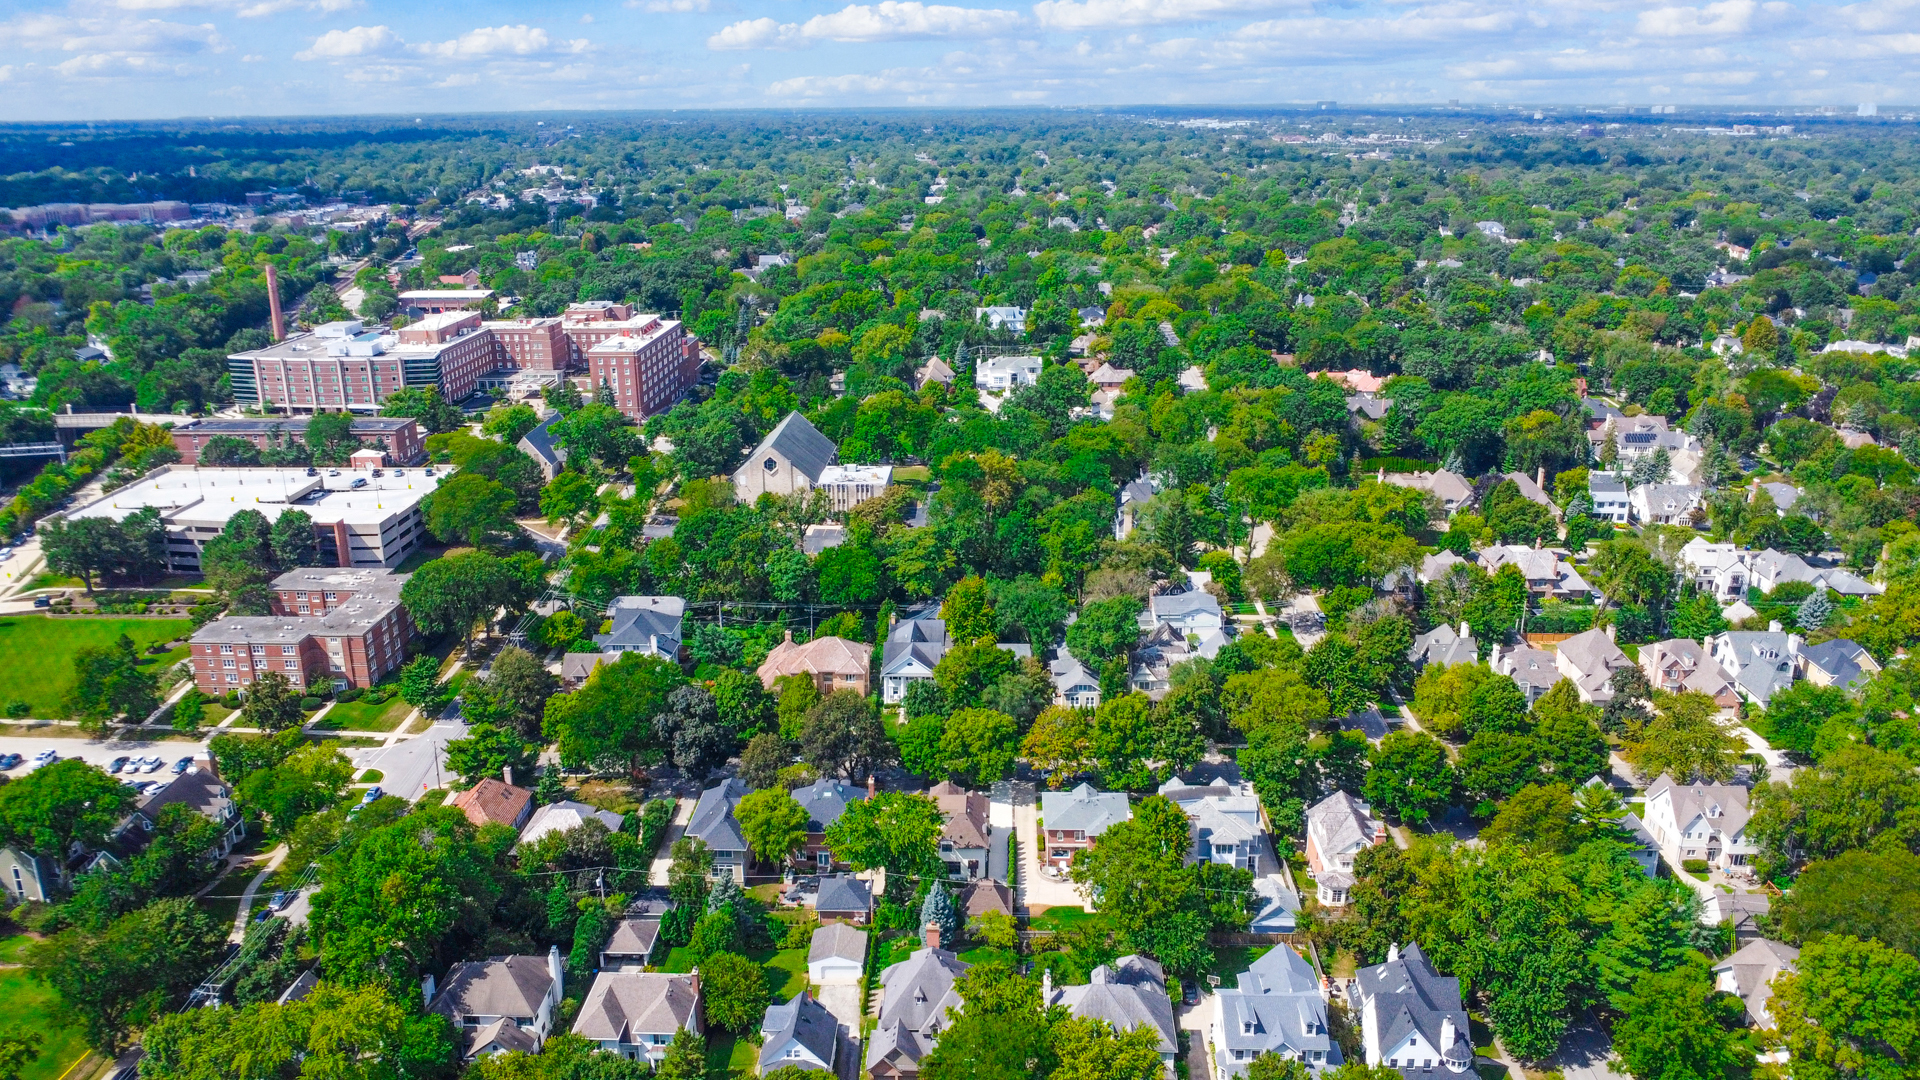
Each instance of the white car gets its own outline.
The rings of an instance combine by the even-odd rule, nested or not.
[[[157,756],[146,759],[145,763],[144,772],[150,773],[155,772],[164,767],[165,763],[163,759]]]

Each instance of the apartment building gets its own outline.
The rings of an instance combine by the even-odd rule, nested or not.
[[[190,639],[190,662],[198,689],[214,696],[246,687],[271,670],[281,673],[297,688],[338,684],[369,687],[405,662],[405,646],[415,631],[399,597],[407,576],[384,570],[301,568],[273,580],[273,614],[266,616],[232,616],[210,622]]]
[[[311,416],[290,416],[283,418],[218,418],[189,421],[172,429],[173,443],[187,465],[197,464],[200,454],[210,440],[219,437],[243,439],[263,450],[286,439],[304,439]],[[424,439],[415,419],[365,416],[354,416],[350,433],[365,445],[376,447],[386,454],[387,464],[403,466],[425,462]]]
[[[679,322],[646,315],[647,325],[610,336],[586,348],[588,374],[592,388],[610,388],[616,408],[637,420],[669,409],[697,380],[701,361],[697,341],[685,335]]]

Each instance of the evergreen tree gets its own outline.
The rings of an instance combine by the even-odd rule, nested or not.
[[[942,947],[952,948],[958,939],[959,922],[957,913],[944,882],[935,881],[929,889],[921,908],[920,925],[923,934],[928,927],[938,927]]]
[[[1832,614],[1832,606],[1824,591],[1818,591],[1808,596],[1800,605],[1796,615],[1796,623],[1799,629],[1809,633],[1825,626]]]

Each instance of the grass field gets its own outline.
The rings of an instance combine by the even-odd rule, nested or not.
[[[1029,928],[1033,930],[1058,932],[1085,927],[1098,921],[1100,917],[1099,913],[1088,912],[1081,908],[1066,906],[1050,907],[1029,919]]]
[[[38,1057],[21,1070],[18,1080],[57,1080],[89,1051],[79,1026],[64,1021],[55,1014],[56,996],[50,988],[30,978],[23,968],[0,969],[0,1001],[6,1002],[6,1020],[9,1027],[42,1035]]]
[[[0,703],[27,701],[32,707],[31,715],[42,718],[58,716],[60,696],[73,684],[73,656],[85,646],[108,646],[124,632],[142,652],[151,643],[169,641],[189,633],[193,627],[189,619],[103,618],[52,618],[45,616],[11,616],[0,619]],[[185,655],[185,646],[158,656],[142,658],[142,666],[156,675]]]
[[[364,702],[336,703],[316,725],[320,730],[367,731],[390,732],[406,720],[413,707],[403,699],[396,697],[382,704],[369,704]]]

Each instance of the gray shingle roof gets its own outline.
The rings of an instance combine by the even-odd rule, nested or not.
[[[1113,824],[1131,819],[1131,812],[1125,793],[1101,793],[1085,782],[1068,792],[1046,792],[1042,794],[1042,815],[1046,829],[1085,831],[1088,836],[1097,836]]]
[[[869,1043],[867,1066],[899,1053],[915,1063],[932,1046],[934,1033],[946,1026],[948,1008],[958,1010],[962,1005],[953,983],[971,967],[949,951],[927,948],[914,951],[907,960],[891,965],[878,977],[883,991],[877,1029]]]
[[[866,953],[868,937],[867,933],[848,923],[836,922],[818,927],[812,934],[807,960],[811,963],[833,958],[863,961]]]
[[[800,412],[792,411],[784,418],[758,446],[748,460],[754,461],[770,451],[786,458],[796,470],[806,475],[810,482],[817,483],[824,470],[833,463],[838,454],[835,444],[816,428]]]
[[[1422,1039],[1445,1056],[1463,1052],[1470,1063],[1474,1052],[1458,979],[1438,975],[1416,944],[1409,944],[1385,963],[1359,970],[1356,977],[1361,1010],[1369,1028],[1367,1042],[1384,1053],[1398,1046],[1411,1031],[1418,1031]],[[1453,1022],[1454,1042],[1450,1045],[1441,1039],[1445,1020]],[[1402,1070],[1406,1075],[1427,1070]]]
[[[816,911],[837,912],[870,912],[872,907],[872,890],[869,882],[849,875],[828,875],[821,878],[815,905]]]
[[[594,641],[607,651],[647,650],[657,647],[662,656],[676,655],[681,644],[685,600],[675,596],[620,596],[614,598],[606,612],[612,624],[608,633],[595,635]]]
[[[1314,835],[1324,855],[1330,855],[1355,846],[1367,846],[1375,840],[1377,822],[1371,817],[1369,804],[1343,791],[1338,790],[1306,811],[1307,828],[1310,834]]]
[[[642,1034],[672,1034],[682,1027],[690,1027],[699,1000],[695,975],[631,972],[602,972],[596,977],[571,1031],[597,1042],[634,1042]]]
[[[543,465],[548,473],[557,472],[566,460],[566,451],[558,445],[551,428],[562,416],[556,412],[526,433],[518,442],[518,448]]]
[[[821,833],[834,824],[852,802],[866,799],[866,791],[835,779],[824,779],[792,790],[791,797],[805,809],[809,816],[807,832]]]
[[[1288,945],[1280,944],[1256,961],[1238,980],[1237,988],[1218,991],[1222,1024],[1216,1035],[1220,1049],[1248,1051],[1250,1058],[1269,1051],[1311,1062],[1316,1050],[1330,1067],[1343,1062],[1339,1046],[1327,1034],[1325,999],[1320,996],[1319,981],[1310,966]],[[1244,1075],[1247,1062],[1234,1062],[1230,1054],[1216,1056],[1216,1064],[1226,1069],[1229,1076]]]
[[[1834,685],[1849,689],[1866,681],[1868,674],[1858,660],[1866,651],[1855,642],[1847,639],[1835,639],[1826,642],[1802,647],[1800,654],[1804,662],[1830,676]]]
[[[882,675],[892,674],[916,661],[930,670],[937,665],[949,647],[949,639],[944,621],[936,618],[902,620],[889,631],[883,647]]]
[[[748,792],[747,784],[736,778],[730,778],[704,791],[697,802],[685,831],[685,835],[703,840],[711,850],[745,851],[748,847],[732,809]]]
[[[1172,1004],[1167,993],[1164,974],[1159,964],[1138,955],[1130,955],[1092,970],[1089,984],[1055,987],[1049,1005],[1062,1004],[1075,1016],[1101,1019],[1122,1032],[1140,1027],[1152,1027],[1160,1036],[1158,1050],[1164,1056],[1177,1051],[1177,1032]]]
[[[833,1015],[804,989],[789,1002],[769,1006],[764,1016],[761,1027],[763,1041],[759,1063],[763,1073],[779,1066],[789,1041],[797,1041],[820,1060],[829,1063],[834,1061],[840,1026]]]
[[[554,982],[547,956],[513,955],[454,964],[429,1010],[458,1021],[462,1016],[535,1016]]]

